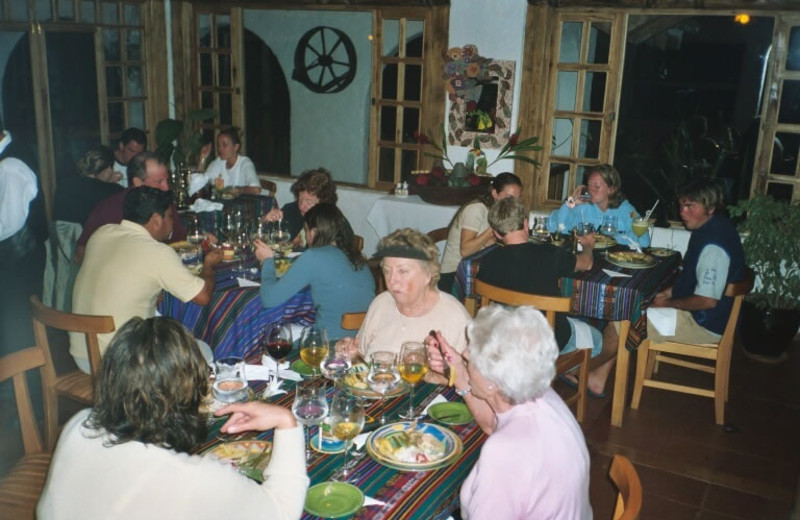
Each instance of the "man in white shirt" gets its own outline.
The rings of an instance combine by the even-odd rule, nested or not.
[[[122,133],[117,147],[114,151],[115,164],[114,165],[114,170],[121,173],[122,177],[118,183],[124,187],[128,187],[127,167],[131,158],[140,153],[147,147],[147,135],[140,129],[132,127],[127,129]]]

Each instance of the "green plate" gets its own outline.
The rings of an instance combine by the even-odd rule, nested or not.
[[[294,371],[301,375],[306,376],[312,376],[313,372],[311,368],[305,362],[300,359],[298,359],[291,364],[290,368]]]
[[[325,518],[339,518],[351,515],[358,511],[362,506],[364,501],[364,495],[356,486],[341,482],[323,482],[308,489],[305,505],[305,510],[310,514]]]
[[[438,403],[431,406],[428,410],[428,415],[433,419],[444,424],[453,425],[462,425],[473,421],[473,417],[467,406],[463,403],[457,402],[448,402],[444,403]]]

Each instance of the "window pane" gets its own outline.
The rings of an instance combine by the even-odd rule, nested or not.
[[[48,21],[52,20],[52,13],[51,9],[50,0],[35,0],[35,9],[36,19],[40,21]]]
[[[420,110],[416,108],[403,108],[403,126],[402,141],[406,143],[415,143],[414,133],[419,131],[419,116]]]
[[[778,200],[791,201],[793,189],[793,185],[789,184],[782,183],[770,182],[767,188],[767,194]]]
[[[230,15],[219,15],[216,17],[217,33],[217,48],[230,48],[231,44],[230,33]]]
[[[800,124],[800,80],[784,80],[783,85],[778,116],[778,122],[788,124]]]
[[[417,169],[417,152],[413,150],[401,150],[401,163],[400,182],[410,182],[410,172]]]
[[[406,23],[406,57],[423,57],[423,36],[424,22],[420,20],[408,20]]]
[[[789,43],[786,64],[785,66],[786,70],[800,70],[800,27],[792,27],[790,31]]]
[[[562,24],[562,30],[560,52],[559,63],[578,63],[581,41],[581,33],[583,24],[580,22],[566,22]]]
[[[591,112],[603,112],[606,78],[606,72],[586,72],[586,78],[584,88],[584,95],[582,111]]]
[[[547,198],[551,200],[564,200],[568,195],[570,184],[570,174],[569,165],[559,163],[551,162],[548,183],[548,193]]]
[[[203,15],[198,15],[197,23],[198,25],[197,30],[198,42],[199,46],[204,47],[211,47],[210,36],[210,19],[209,15],[201,14]]]
[[[379,168],[378,181],[389,182],[394,182],[394,162],[395,150],[391,148],[380,148],[379,157]]]
[[[414,101],[421,101],[422,66],[420,65],[405,65],[405,75],[404,98],[405,100]]]
[[[572,133],[573,123],[572,119],[558,118],[554,120],[553,129],[553,155],[567,156],[567,157],[571,156],[572,142]]]
[[[124,24],[128,26],[135,26],[142,25],[140,10],[140,6],[136,4],[125,4],[124,9]]]
[[[27,5],[25,2],[11,1],[9,5],[10,9],[10,19],[14,21],[25,21],[29,19]]]
[[[397,56],[399,44],[399,29],[400,25],[399,20],[393,20],[383,19],[382,46],[382,56]]]
[[[777,174],[794,176],[797,168],[798,155],[800,155],[800,134],[794,134],[782,132],[777,132],[775,138],[772,155],[771,172]]]
[[[127,59],[133,61],[138,61],[142,60],[142,31],[135,29],[130,29],[125,31],[126,35],[126,47]]]
[[[121,133],[126,128],[123,115],[123,103],[109,103],[108,107],[109,127],[110,134]]]
[[[396,107],[392,106],[383,106],[381,109],[380,134],[380,141],[388,141],[395,142],[396,126],[397,122],[396,111]]]
[[[214,98],[213,93],[209,92],[202,92],[201,95],[201,107],[207,109],[215,109],[214,102]]]
[[[559,71],[558,76],[556,110],[573,111],[576,109],[576,94],[578,74],[577,71]]]
[[[75,18],[74,5],[72,0],[58,0],[58,20],[74,20]]]
[[[103,29],[103,37],[104,57],[106,61],[121,61],[121,55],[119,37],[119,31],[116,29]]]
[[[217,86],[231,86],[231,59],[230,55],[226,54],[219,54],[218,57],[218,82]]]
[[[147,126],[145,124],[144,105],[143,101],[132,101],[128,103],[128,118],[129,126],[143,129]]]
[[[597,158],[599,153],[599,145],[602,126],[602,122],[598,120],[581,120],[581,126],[578,156],[584,158]]]
[[[132,66],[127,68],[127,96],[132,97],[139,97],[143,96],[143,86],[144,80],[141,67]]]
[[[200,68],[200,85],[205,86],[213,86],[212,55],[207,53],[201,53],[199,58]]]
[[[586,165],[578,165],[576,170],[575,181],[575,185],[584,184],[584,185],[588,183],[587,173],[591,167]]]
[[[608,64],[609,52],[611,24],[607,22],[593,22],[589,34],[590,39],[587,60],[588,63],[597,64]]]
[[[223,125],[232,125],[232,97],[230,93],[219,93],[219,103],[220,123]]]
[[[82,22],[94,23],[96,19],[95,4],[94,0],[81,0],[81,13],[80,18]]]
[[[106,67],[106,92],[108,97],[120,97],[123,95],[122,78],[122,72],[121,67],[115,66]]]
[[[383,66],[382,81],[382,89],[381,98],[395,100],[397,99],[397,80],[398,68],[397,64],[387,64]]]
[[[103,2],[101,5],[102,21],[103,23],[116,25],[119,23],[118,12],[118,7],[116,3],[108,2]]]

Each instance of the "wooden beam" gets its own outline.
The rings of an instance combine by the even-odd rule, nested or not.
[[[530,6],[545,6],[553,8],[579,8],[583,9],[592,8],[639,9],[645,9],[650,11],[661,10],[687,9],[698,10],[715,10],[726,9],[748,11],[764,11],[797,10],[797,0],[527,0]]]
[[[310,9],[314,8],[331,9],[387,8],[392,7],[423,7],[450,6],[450,0],[241,0],[235,4],[243,8],[292,9]],[[192,0],[192,3],[199,5],[224,6],[229,6],[230,2],[223,0]]]

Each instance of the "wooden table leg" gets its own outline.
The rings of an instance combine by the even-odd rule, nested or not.
[[[614,387],[614,391],[612,403],[611,422],[613,426],[621,427],[622,425],[627,389],[628,367],[630,354],[626,347],[626,341],[629,331],[630,321],[619,321],[619,339],[616,363],[616,369]]]

